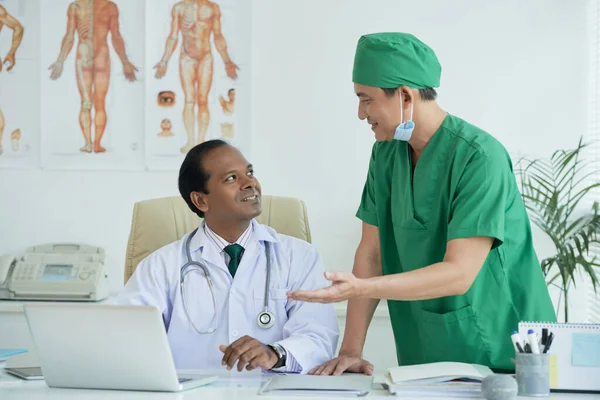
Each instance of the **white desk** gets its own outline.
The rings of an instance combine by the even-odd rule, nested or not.
[[[42,399],[46,400],[61,399],[116,399],[131,400],[164,399],[168,400],[175,399],[187,400],[193,399],[230,400],[260,399],[289,400],[298,399],[329,400],[333,397],[321,396],[284,396],[274,395],[262,396],[257,394],[260,384],[269,377],[251,372],[244,372],[240,373],[223,371],[216,373],[220,376],[220,380],[208,386],[201,387],[178,393],[167,393],[124,391],[97,390],[67,389],[49,388],[44,381],[26,381],[10,376],[4,372],[0,373],[0,400],[35,400]],[[552,393],[549,399],[556,400],[600,400],[600,395],[588,394],[564,394]],[[373,398],[395,398],[379,385],[381,377],[375,376],[374,390],[366,397]],[[447,400],[448,397],[429,400]],[[519,400],[532,399],[525,397],[518,397]],[[350,396],[345,398],[358,398]],[[189,373],[194,371],[184,371]]]
[[[8,374],[0,369],[0,400],[75,399],[132,399],[197,399],[226,400],[270,398],[275,399],[328,399],[332,397],[320,396],[303,397],[281,396],[259,396],[257,392],[261,384],[267,377],[255,373],[220,370],[211,372],[220,376],[219,381],[207,386],[179,393],[165,393],[70,389],[49,388],[44,381],[25,381]],[[8,358],[7,367],[16,366],[38,366],[37,357],[23,313],[23,301],[0,301],[0,348],[29,348],[29,353]],[[370,361],[375,361],[376,373],[374,389],[368,397],[380,397],[395,398],[379,385],[381,378],[378,373],[395,364],[395,354],[391,335],[387,310],[381,309],[376,314],[370,329],[367,342],[371,347],[366,346],[365,352],[371,355]],[[600,395],[576,394],[553,394],[549,398],[555,400],[600,400]],[[345,313],[343,307],[338,305],[336,309],[342,335]],[[379,352],[386,352],[386,357],[380,357],[384,362],[377,363]],[[110,303],[114,297],[112,296],[97,304]],[[382,332],[389,333],[382,344]],[[193,371],[180,371],[184,373],[193,373]],[[200,373],[206,373],[207,371],[194,371]]]

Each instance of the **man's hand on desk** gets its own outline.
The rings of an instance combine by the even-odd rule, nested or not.
[[[312,369],[308,374],[311,375],[340,375],[345,371],[357,373],[362,373],[368,375],[373,375],[373,366],[371,363],[356,356],[344,355],[339,355],[339,356],[319,366]]]
[[[278,361],[278,357],[274,350],[257,340],[249,336],[244,336],[230,344],[229,346],[223,345],[218,347],[224,354],[222,361],[222,365],[227,365],[227,369],[231,370],[237,361],[238,363],[237,370],[241,372],[244,367],[249,371],[259,367],[269,371]]]

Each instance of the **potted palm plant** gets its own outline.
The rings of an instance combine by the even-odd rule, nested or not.
[[[598,277],[595,270],[600,264],[596,256],[600,242],[600,217],[598,201],[594,201],[591,209],[581,210],[576,207],[594,189],[600,186],[600,175],[597,170],[590,170],[591,163],[584,161],[582,150],[588,146],[580,139],[576,149],[555,151],[549,160],[524,157],[519,160],[515,172],[520,183],[521,194],[531,219],[552,241],[556,249],[555,254],[542,260],[541,267],[548,285],[554,285],[561,290],[557,308],[560,309],[560,297],[564,297],[564,320],[568,323],[569,289],[575,286],[575,273],[580,270],[590,277],[595,293],[598,285]]]

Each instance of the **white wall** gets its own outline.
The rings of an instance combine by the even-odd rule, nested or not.
[[[447,1],[349,0],[255,0],[253,16],[254,119],[251,157],[265,193],[300,197],[307,202],[315,244],[322,253],[327,269],[350,270],[360,231],[360,221],[354,217],[360,198],[373,138],[368,126],[357,119],[357,104],[351,81],[351,70],[355,44],[361,34],[376,31],[397,30],[412,32],[434,48],[443,66],[440,102],[448,111],[482,127],[500,139],[513,154],[522,153],[549,155],[554,149],[573,146],[586,128],[586,57],[585,2],[564,0],[494,1],[460,0]],[[176,172],[162,173],[31,171],[1,170],[0,175],[0,252],[22,252],[28,245],[54,241],[81,241],[102,246],[107,250],[111,284],[115,291],[122,285],[123,261],[133,202],[156,196],[177,195]],[[536,243],[541,257],[547,254],[551,246],[536,234]]]
[[[368,125],[357,118],[357,100],[353,92],[351,73],[355,44],[361,34],[377,31],[404,31],[413,33],[434,48],[442,65],[440,102],[448,111],[482,127],[501,140],[512,154],[548,156],[557,148],[574,147],[580,134],[586,133],[586,51],[585,2],[536,0],[524,2],[516,0],[498,2],[469,0],[425,1],[373,0],[367,2],[342,0],[256,1],[254,17],[255,112],[253,159],[265,189],[273,188],[305,199],[308,204],[316,244],[321,247],[328,269],[351,269],[354,248],[360,236],[360,221],[353,216],[359,203],[373,137]],[[585,292],[572,294],[571,319],[585,319]],[[537,249],[541,258],[551,254],[552,244],[534,226]]]

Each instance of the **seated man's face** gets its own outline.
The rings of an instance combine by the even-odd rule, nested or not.
[[[220,146],[207,154],[203,161],[203,166],[210,176],[207,185],[208,194],[201,194],[205,201],[205,216],[213,220],[230,219],[253,219],[262,212],[261,189],[260,185],[253,173],[253,167],[237,149],[231,146]]]

